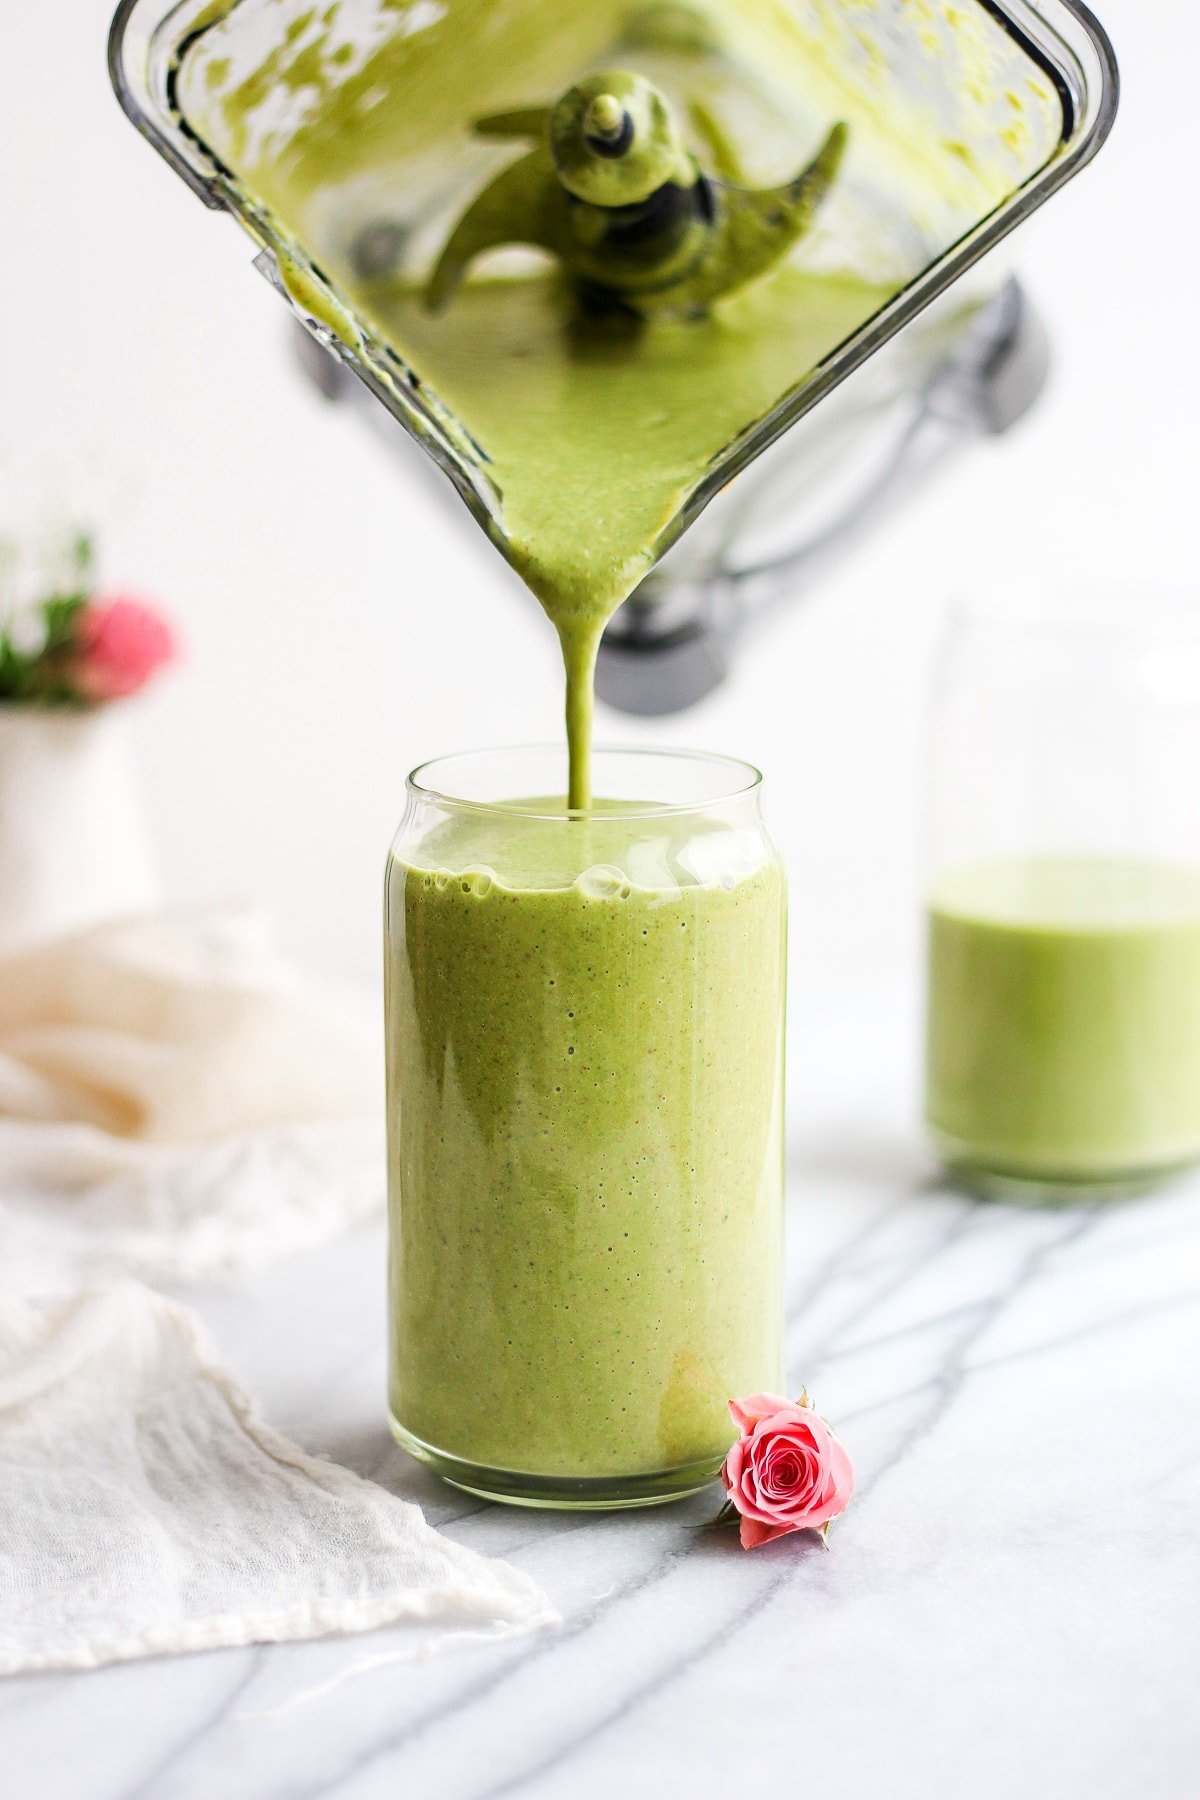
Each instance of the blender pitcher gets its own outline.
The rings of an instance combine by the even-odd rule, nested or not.
[[[768,376],[746,383],[739,412],[704,449],[701,474],[665,505],[649,556],[660,557],[732,479],[1087,162],[1104,142],[1116,112],[1118,74],[1106,34],[1077,0],[688,0],[597,0],[557,9],[540,0],[345,0],[321,9],[304,0],[123,0],[113,25],[109,65],[128,116],[208,206],[231,212],[260,247],[259,264],[312,335],[350,370],[442,467],[499,549],[525,574],[489,433],[444,390],[437,335],[455,316],[418,303],[434,293],[440,307],[479,254],[498,277],[520,281],[562,248],[550,230],[516,221],[505,235],[484,217],[536,140],[599,70],[618,70],[632,92],[653,94],[675,162],[655,197],[684,190],[693,211],[683,223],[699,243],[712,225],[711,195],[734,197],[766,232],[778,223],[770,196],[800,196],[803,204],[770,255],[816,283],[853,284],[855,304],[815,310],[773,350]],[[661,271],[642,274],[643,248],[614,231],[574,254],[590,287],[614,286],[635,314],[649,309],[634,280],[653,290]],[[620,154],[621,111],[599,90],[584,120],[603,156]],[[677,312],[704,307],[721,286],[679,282]],[[543,393],[548,433],[571,433]],[[516,383],[510,405],[531,403]]]

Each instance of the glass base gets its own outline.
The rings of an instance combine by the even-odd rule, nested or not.
[[[451,1485],[484,1500],[523,1508],[590,1511],[617,1510],[668,1504],[704,1491],[719,1476],[721,1457],[657,1472],[623,1477],[574,1478],[559,1476],[540,1476],[474,1464],[447,1453],[415,1437],[390,1414],[391,1431],[399,1446]]]
[[[934,1153],[955,1178],[976,1197],[1028,1205],[1066,1205],[1088,1201],[1134,1197],[1146,1194],[1192,1167],[1196,1159],[1189,1158],[1145,1169],[1104,1173],[1069,1173],[1021,1169],[986,1157],[975,1147],[933,1129],[928,1133]]]

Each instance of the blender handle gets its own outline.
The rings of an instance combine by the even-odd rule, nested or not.
[[[707,570],[676,577],[669,562],[653,572],[616,616],[602,643],[597,672],[597,693],[610,705],[629,714],[656,716],[682,711],[699,702],[726,679],[735,645],[784,604],[790,604],[863,534],[925,487],[950,456],[975,437],[1002,435],[1028,413],[1045,387],[1051,358],[1046,330],[1017,280],[1013,277],[981,310],[903,413],[883,460],[840,512],[809,539],[759,563],[737,564],[727,548],[737,534],[737,521],[726,536],[726,546]]]

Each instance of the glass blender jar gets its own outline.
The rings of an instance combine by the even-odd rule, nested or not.
[[[813,276],[851,276],[864,285],[864,305],[800,344],[767,393],[747,394],[743,419],[664,520],[653,551],[660,556],[739,473],[1073,175],[1098,151],[1115,117],[1118,81],[1110,44],[1092,15],[1075,0],[841,0],[701,0],[637,5],[611,0],[558,9],[541,0],[359,0],[320,12],[303,0],[124,0],[113,24],[109,61],[119,97],[133,121],[207,205],[230,212],[260,247],[259,263],[300,319],[438,462],[503,554],[514,549],[486,435],[440,394],[426,344],[392,331],[371,300],[374,283],[423,283],[464,204],[513,152],[474,130],[484,116],[548,103],[590,70],[619,65],[656,82],[700,145],[695,122],[706,118],[736,149],[747,183],[770,183],[802,165],[833,119],[848,126],[848,149],[832,196],[791,260]],[[520,250],[502,254],[514,279],[529,271]]]

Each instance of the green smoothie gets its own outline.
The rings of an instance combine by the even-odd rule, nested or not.
[[[378,333],[403,351],[484,451],[503,500],[504,552],[539,599],[560,637],[567,671],[573,806],[587,806],[592,676],[600,635],[616,609],[649,571],[672,521],[722,449],[784,396],[797,378],[880,309],[890,294],[849,277],[820,276],[785,267],[700,320],[643,322],[619,313],[582,316],[558,278],[470,282],[444,315],[431,315],[411,286],[377,283],[360,288],[356,304]]]
[[[1200,1156],[1200,870],[1122,861],[1048,859],[978,864],[957,870],[938,881],[930,907],[927,1119],[940,1147],[951,1163],[1004,1177],[1079,1186],[1134,1181]]]
[[[387,885],[393,1418],[403,1439],[453,1477],[489,1491],[537,1497],[537,1480],[582,1499],[613,1481],[625,1495],[643,1478],[656,1495],[696,1484],[713,1473],[729,1444],[728,1396],[777,1387],[781,1377],[783,877],[764,839],[734,833],[717,817],[594,814],[588,821],[525,817],[523,808],[456,817],[396,848]]]

